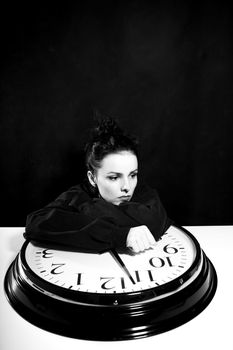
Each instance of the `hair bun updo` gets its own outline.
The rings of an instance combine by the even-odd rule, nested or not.
[[[86,145],[85,149],[86,155],[86,165],[89,170],[93,171],[101,166],[101,162],[106,155],[113,153],[117,153],[121,151],[129,151],[133,153],[137,156],[138,153],[137,148],[138,143],[135,137],[128,135],[118,124],[112,117],[103,117],[98,121],[96,126],[92,129],[89,141]]]
[[[123,134],[123,132],[121,128],[119,127],[117,123],[113,118],[110,117],[106,117],[99,121],[99,122],[94,129],[94,133],[97,138],[99,138],[105,136],[110,136],[108,135],[114,136],[119,134]]]

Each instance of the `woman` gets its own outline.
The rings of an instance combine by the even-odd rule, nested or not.
[[[107,250],[129,248],[135,253],[141,252],[155,245],[171,224],[161,203],[156,190],[151,189],[138,183],[138,161],[137,142],[131,137],[125,134],[111,117],[102,120],[94,129],[90,140],[85,149],[86,153],[87,177],[84,182],[71,188],[66,192],[62,193],[57,199],[42,209],[28,215],[24,237],[37,243],[74,250],[96,252],[100,253]]]

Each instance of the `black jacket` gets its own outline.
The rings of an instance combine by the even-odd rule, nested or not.
[[[156,190],[143,186],[138,185],[130,202],[126,202],[117,206],[107,202],[99,197],[91,191],[87,181],[85,181],[81,184],[73,187],[63,193],[54,201],[45,207],[28,215],[24,237],[29,240],[46,246],[51,245],[55,248],[94,252],[101,252],[111,249],[121,249],[126,247],[126,239],[130,228],[146,224],[156,240],[159,240],[171,223],[161,202]]]

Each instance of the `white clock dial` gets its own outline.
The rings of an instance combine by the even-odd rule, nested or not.
[[[54,285],[71,290],[92,293],[99,293],[106,294],[135,292],[160,286],[180,277],[192,266],[196,256],[196,251],[195,244],[185,232],[173,226],[172,225],[154,249],[150,249],[142,253],[132,255],[124,253],[119,255],[133,278],[135,283],[132,282],[119,264],[115,259],[111,252],[106,252],[102,254],[93,254],[41,248],[29,243],[26,249],[25,255],[26,261],[33,272],[42,279]]]
[[[217,287],[217,276],[214,267],[201,248],[194,236],[182,227],[171,226],[154,249],[150,249],[142,253],[133,255],[113,250],[102,254],[91,254],[65,251],[36,246],[29,241],[25,242],[16,258],[9,267],[5,278],[4,285],[7,297],[14,309],[28,321],[46,330],[59,334],[76,338],[94,340],[120,340],[135,339],[158,334],[176,327],[190,320],[203,311],[213,298]],[[82,321],[77,323],[77,319]]]

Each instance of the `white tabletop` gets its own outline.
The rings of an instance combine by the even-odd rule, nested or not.
[[[124,341],[108,342],[87,341],[69,338],[57,335],[43,330],[29,323],[16,313],[6,299],[3,284],[5,274],[9,266],[19,251],[24,241],[23,236],[24,228],[0,228],[0,278],[1,282],[0,297],[0,350],[13,350],[20,349],[29,350],[50,349],[62,350],[66,349],[97,350],[127,349],[144,349],[148,350],[153,349],[175,349],[184,350],[209,349],[214,350],[216,349],[233,350],[232,322],[233,308],[232,289],[233,285],[232,278],[233,226],[188,226],[187,228],[198,240],[202,248],[215,267],[218,277],[218,284],[217,291],[212,301],[204,311],[186,324],[165,333],[141,339]]]

